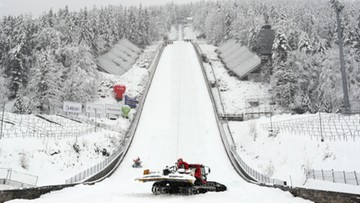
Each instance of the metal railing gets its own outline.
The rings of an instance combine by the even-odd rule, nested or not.
[[[38,176],[36,176],[21,172],[13,170],[10,168],[0,168],[0,178],[5,185],[9,185],[23,188],[24,187],[36,187],[38,179]]]
[[[311,179],[326,181],[337,183],[349,184],[356,185],[360,185],[360,173],[356,172],[357,171],[351,172],[340,171],[328,170],[309,170],[307,171],[306,172],[306,180]]]

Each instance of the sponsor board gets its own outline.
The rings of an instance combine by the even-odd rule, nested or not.
[[[122,105],[118,104],[106,104],[105,106],[105,110],[106,114],[110,114],[121,115],[121,111]]]
[[[82,104],[80,103],[65,101],[64,100],[63,107],[63,111],[71,113],[82,113]]]
[[[86,113],[93,113],[100,114],[105,113],[105,105],[101,104],[96,104],[86,103]]]

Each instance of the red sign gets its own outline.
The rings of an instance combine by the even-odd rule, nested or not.
[[[116,99],[120,99],[120,101],[123,97],[123,93],[124,94],[126,90],[126,86],[122,85],[114,85],[113,89],[116,95],[115,97]]]

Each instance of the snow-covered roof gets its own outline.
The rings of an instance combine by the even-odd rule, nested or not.
[[[128,39],[124,38],[120,40],[118,44],[120,44],[130,49],[134,52],[138,53],[139,54],[142,50],[142,49],[138,47],[129,41]]]
[[[133,44],[128,40],[126,38],[122,38],[118,43],[114,45],[110,51],[105,54],[102,55],[97,58],[97,65],[104,71],[108,73],[117,75],[121,75],[127,72],[132,66],[136,61],[142,51],[143,50]]]
[[[256,69],[261,63],[261,58],[256,54],[252,52],[246,47],[241,45],[242,44],[237,43],[235,39],[230,39],[219,47],[217,51],[220,51],[220,56],[225,64],[226,64],[227,68],[237,75],[241,79],[245,77],[250,73]]]
[[[225,50],[226,50],[228,49],[236,43],[236,40],[234,39],[229,39],[229,40],[222,44],[218,49],[222,54]]]

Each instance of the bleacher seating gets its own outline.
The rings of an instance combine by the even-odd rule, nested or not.
[[[97,58],[97,64],[99,68],[100,69],[108,73],[117,75],[121,75],[127,72],[132,66],[136,61],[142,52],[142,49],[133,44],[128,40],[126,38],[122,38],[118,43],[114,45],[110,51],[105,54],[102,55]]]
[[[257,54],[252,52],[245,46],[243,46],[234,39],[230,39],[224,43],[217,49],[223,62],[230,71],[235,74],[241,79],[245,78],[245,77],[258,68],[261,64],[261,59]]]

